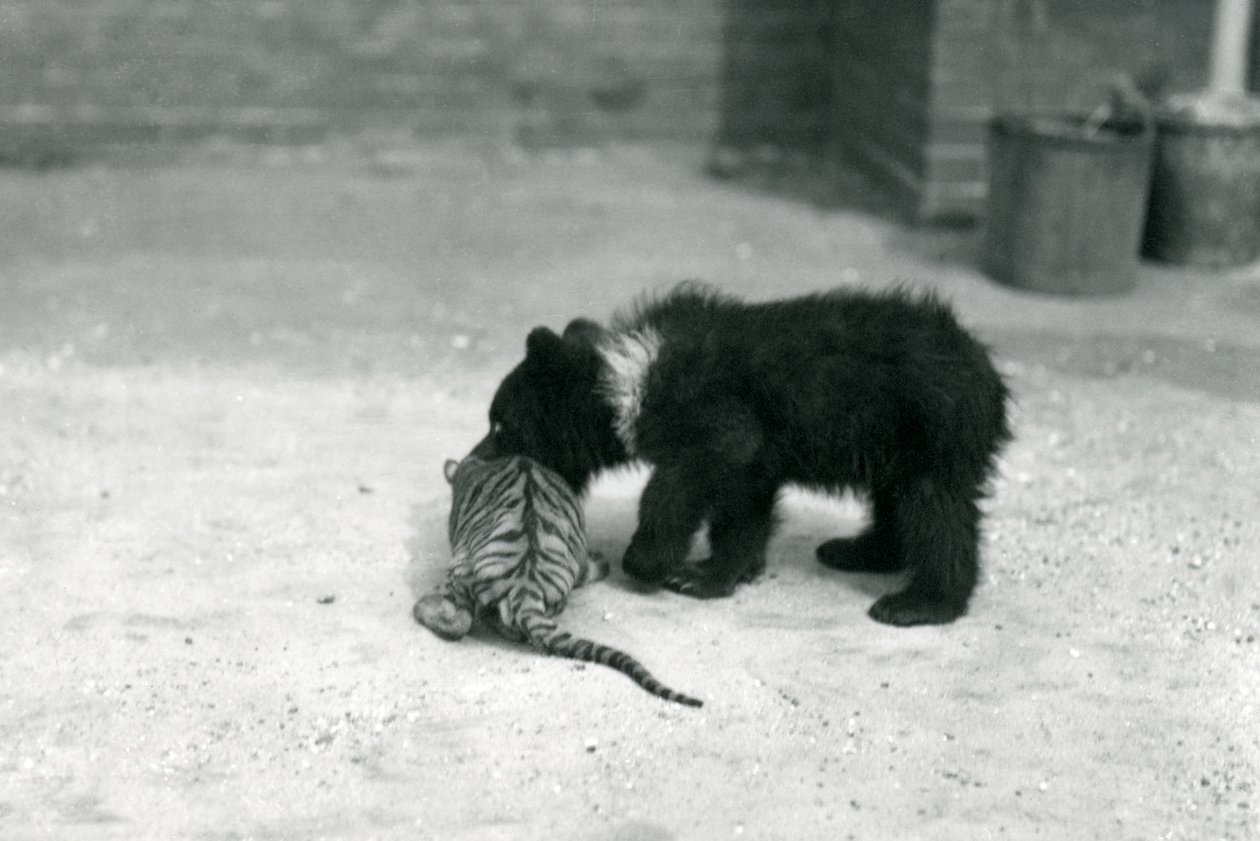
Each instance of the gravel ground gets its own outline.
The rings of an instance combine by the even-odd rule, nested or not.
[[[912,231],[860,210],[862,194],[827,210],[767,192],[704,180],[694,155],[630,148],[526,159],[474,144],[413,147],[384,143],[302,150],[203,149],[174,161],[0,175],[0,838],[9,839],[703,839],[1251,839],[1260,831],[1260,525],[1260,269],[1211,274],[1147,266],[1134,294],[1107,300],[1055,300],[1003,290],[976,273],[974,231]],[[817,541],[861,528],[862,505],[789,493],[766,578],[717,603],[636,591],[620,573],[576,595],[563,617],[570,629],[635,653],[664,681],[707,702],[699,712],[658,701],[612,671],[542,657],[479,632],[451,645],[413,624],[411,602],[442,575],[448,495],[440,465],[482,436],[486,403],[534,324],[605,315],[641,290],[695,275],[757,299],[844,284],[937,288],[993,347],[1017,395],[1016,431],[988,506],[984,581],[968,617],[948,627],[895,630],[868,621],[864,609],[896,582],[826,570],[811,559]],[[588,502],[593,545],[615,559],[630,535],[642,472],[624,471],[598,482]]]

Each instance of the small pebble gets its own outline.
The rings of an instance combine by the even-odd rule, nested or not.
[[[325,595],[317,598],[317,603],[323,605],[328,605],[334,603],[335,599],[335,595]]]
[[[597,750],[598,743],[597,739],[593,738],[587,738],[584,742],[584,748],[587,753],[593,753]]]

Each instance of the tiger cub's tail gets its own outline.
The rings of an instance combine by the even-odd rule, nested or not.
[[[520,617],[520,623],[529,642],[538,649],[555,656],[608,666],[626,675],[648,692],[669,701],[693,707],[702,707],[703,701],[675,691],[660,682],[635,658],[613,647],[576,637],[559,629],[553,620],[539,613],[535,613],[525,617]]]

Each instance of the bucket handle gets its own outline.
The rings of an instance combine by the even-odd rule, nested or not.
[[[1144,133],[1152,128],[1154,109],[1150,99],[1135,83],[1132,77],[1127,74],[1117,74],[1108,85],[1108,100],[1100,104],[1088,115],[1083,126],[1084,135],[1088,139],[1092,139],[1105,123],[1111,120],[1134,121],[1142,123]]]

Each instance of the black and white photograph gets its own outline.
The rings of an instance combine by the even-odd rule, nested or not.
[[[1260,8],[1256,0],[0,0],[0,837],[2,841],[1246,841],[1260,837]]]

